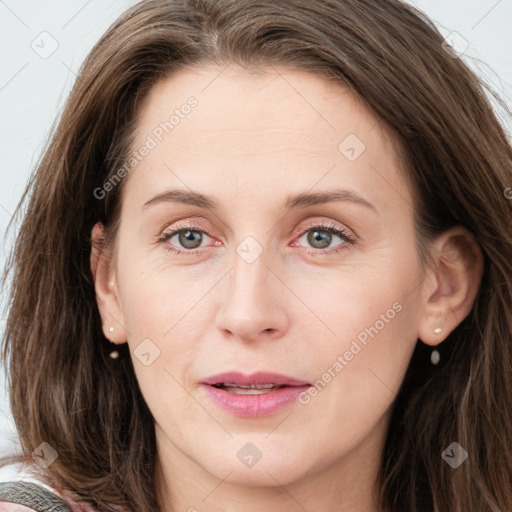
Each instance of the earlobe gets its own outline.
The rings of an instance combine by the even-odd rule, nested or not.
[[[102,321],[102,327],[104,336],[113,343],[121,343],[126,342],[126,331],[124,327],[124,318],[121,305],[118,297],[118,293],[116,284],[115,273],[112,269],[109,252],[104,246],[104,239],[103,228],[98,222],[93,228],[91,232],[91,255],[90,260],[91,272],[93,279],[98,307]]]
[[[440,343],[464,320],[471,310],[479,288],[483,271],[483,256],[479,246],[473,235],[465,228],[458,226],[443,233],[434,243],[432,254],[434,261],[434,268],[430,270],[431,273],[425,281],[423,289],[422,312],[418,329],[418,338],[426,344],[434,346]]]

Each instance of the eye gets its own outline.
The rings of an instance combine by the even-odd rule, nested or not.
[[[168,246],[167,249],[172,252],[184,254],[183,253],[191,252],[196,249],[200,248],[205,236],[210,238],[208,234],[203,230],[194,226],[189,226],[185,228],[176,229],[171,232],[164,232],[159,239],[161,242],[165,242]]]
[[[327,224],[319,224],[309,227],[304,233],[302,228],[300,232],[304,234],[296,241],[302,242],[301,245],[305,243],[310,245],[315,250],[307,249],[308,253],[315,254],[329,252],[337,252],[348,248],[349,245],[353,245],[355,243],[355,239],[345,230],[337,225]],[[338,239],[339,239],[339,243],[333,247],[330,245]],[[291,245],[296,245],[295,243]]]

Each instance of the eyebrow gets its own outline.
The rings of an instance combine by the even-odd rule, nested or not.
[[[310,193],[305,192],[289,196],[285,203],[285,208],[289,209],[304,208],[310,206],[338,201],[341,202],[352,202],[366,207],[376,212],[375,206],[355,191],[342,189]],[[155,196],[149,200],[143,205],[143,210],[152,205],[164,202],[170,202],[191,205],[213,211],[220,209],[214,200],[203,194],[197,192],[177,189],[169,189]]]

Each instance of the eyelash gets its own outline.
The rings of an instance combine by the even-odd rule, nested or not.
[[[311,255],[316,256],[323,254],[331,254],[340,252],[348,249],[347,245],[354,245],[356,241],[347,231],[335,225],[328,223],[319,223],[309,226],[300,228],[293,233],[293,237],[301,236],[312,230],[324,231],[338,236],[342,239],[344,243],[332,248],[323,249],[305,248],[306,252]],[[200,232],[210,236],[202,227],[194,225],[180,227],[170,232],[165,232],[160,236],[158,240],[163,243],[167,243],[173,236],[183,231],[189,231]],[[201,249],[179,250],[167,244],[166,250],[175,254],[191,254]]]

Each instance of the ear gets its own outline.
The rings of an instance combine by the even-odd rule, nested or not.
[[[458,226],[443,233],[433,244],[432,255],[434,262],[434,269],[424,282],[422,302],[422,312],[418,328],[418,338],[428,345],[434,346],[440,343],[464,320],[471,310],[480,285],[483,269],[483,257],[480,248],[473,235],[465,228]]]
[[[102,327],[104,336],[112,342],[118,344],[126,342],[127,338],[127,333],[124,327],[124,317],[119,297],[115,272],[113,269],[112,260],[110,251],[104,247],[104,239],[103,228],[98,222],[93,228],[91,232],[91,254],[90,263],[95,289],[98,307],[102,321]]]

